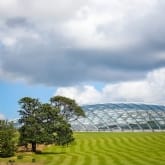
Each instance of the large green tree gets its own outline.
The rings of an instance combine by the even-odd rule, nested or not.
[[[14,155],[16,148],[17,142],[16,138],[17,140],[17,133],[13,125],[13,123],[3,120],[0,120],[0,157],[9,157]]]
[[[36,144],[41,142],[41,134],[43,134],[42,131],[42,127],[40,123],[36,120],[37,115],[38,116],[41,104],[38,99],[34,99],[29,97],[25,97],[21,99],[20,98],[19,103],[21,108],[19,111],[19,113],[21,117],[19,120],[19,122],[21,125],[20,130],[19,128],[20,136],[20,143],[22,144],[26,144],[31,143],[32,147],[32,151],[35,152],[36,150]]]
[[[20,134],[20,141],[22,144],[26,144],[31,143],[33,153],[34,152],[36,152],[36,145],[37,143],[42,144],[44,143],[49,144],[56,143],[61,145],[65,144],[67,144],[72,141],[73,141],[73,136],[70,125],[65,121],[63,117],[60,113],[60,110],[56,107],[54,107],[47,103],[48,104],[43,104],[37,99],[32,98],[28,97],[23,97],[25,98],[20,99],[19,103],[21,108],[19,111],[19,113],[21,117],[19,121],[21,125],[20,130],[19,128]],[[64,137],[67,137],[67,140],[63,140],[62,144],[58,140]],[[67,130],[68,131],[63,131],[64,126]]]
[[[82,116],[80,117],[85,117],[85,114],[83,110],[75,101],[75,100],[65,97],[61,96],[55,96],[51,98],[50,99],[51,105],[59,109],[62,116],[63,116],[66,121],[70,121],[75,120],[79,117]]]

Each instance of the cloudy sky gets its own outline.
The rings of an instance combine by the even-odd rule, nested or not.
[[[80,104],[89,104],[111,102],[141,102],[155,104],[165,104],[165,11],[165,0],[70,0],[1,0],[0,3],[0,98],[0,118],[12,118],[17,117],[18,101],[21,97],[28,96],[38,98],[44,102],[54,95],[62,95],[73,98]]]

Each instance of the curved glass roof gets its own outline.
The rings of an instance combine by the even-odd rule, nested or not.
[[[80,118],[77,120],[71,122],[71,123],[73,130],[78,131],[132,131],[137,130],[142,131],[149,130],[153,131],[154,130],[165,130],[165,106],[154,105],[142,104],[136,104],[130,103],[128,104],[124,103],[114,104],[111,103],[107,104],[99,104],[83,106],[82,108],[84,109],[86,116],[85,118]]]

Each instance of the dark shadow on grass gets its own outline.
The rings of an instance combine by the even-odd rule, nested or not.
[[[47,152],[49,151],[45,152],[47,151],[43,152],[39,151],[41,152],[36,152],[36,154],[47,155],[52,155],[65,154],[67,152]]]

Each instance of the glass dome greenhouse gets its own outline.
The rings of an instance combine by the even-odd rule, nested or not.
[[[76,120],[71,122],[72,129],[75,131],[148,131],[161,130],[159,131],[165,130],[165,106],[154,105],[142,104],[123,104],[125,103],[115,104],[110,103],[108,104],[100,104],[83,106],[82,108],[84,109],[86,116],[85,118],[80,118]]]

